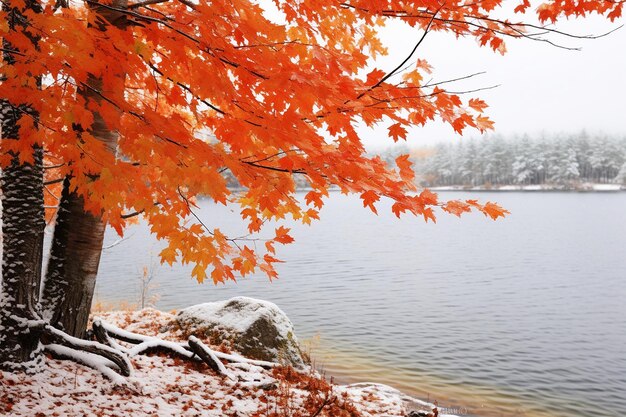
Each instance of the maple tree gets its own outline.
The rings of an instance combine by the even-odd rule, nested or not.
[[[498,204],[473,201],[440,201],[435,193],[415,188],[410,161],[406,156],[397,158],[397,168],[389,168],[380,157],[367,157],[356,127],[386,123],[391,140],[405,140],[408,130],[439,118],[460,132],[469,127],[482,131],[493,128],[482,100],[448,92],[444,83],[429,83],[424,76],[432,71],[424,58],[407,68],[428,31],[447,31],[459,37],[473,37],[481,44],[504,54],[506,37],[541,40],[547,31],[541,26],[498,19],[499,0],[439,2],[435,0],[275,1],[262,5],[250,0],[213,1],[173,0],[54,2],[27,0],[4,0],[0,20],[3,58],[1,87],[3,136],[0,163],[3,169],[4,236],[3,305],[16,304],[16,295],[28,300],[29,309],[16,315],[27,320],[8,322],[9,313],[0,312],[0,323],[22,335],[41,317],[36,304],[42,266],[29,269],[31,277],[25,282],[22,269],[6,267],[19,252],[17,230],[29,234],[32,264],[40,262],[44,215],[41,198],[46,197],[46,220],[58,222],[53,239],[59,248],[47,273],[46,286],[66,285],[43,300],[48,319],[89,307],[97,266],[105,223],[122,234],[129,221],[142,214],[156,237],[168,241],[160,255],[163,262],[194,263],[193,274],[200,282],[208,277],[216,283],[260,270],[275,278],[276,245],[291,243],[290,230],[281,225],[264,237],[264,246],[249,243],[271,221],[289,218],[306,223],[316,219],[331,186],[358,195],[372,212],[382,196],[393,200],[392,213],[417,215],[435,221],[435,208],[457,215],[475,209],[494,219],[507,214]],[[557,0],[542,3],[533,11],[525,0],[514,9],[519,15],[535,13],[543,23],[596,12],[613,20],[621,16],[623,1]],[[415,29],[417,35],[411,54],[394,69],[376,67],[375,60],[387,50],[376,33],[388,21],[402,21]],[[227,236],[217,227],[201,222],[194,211],[197,196],[206,196],[217,202],[236,204],[251,236]],[[303,175],[311,186],[302,203],[295,195],[294,175]],[[233,193],[226,187],[226,170],[243,186],[243,192]],[[13,356],[0,349],[0,360],[27,360],[32,352]],[[5,214],[10,206],[14,215],[28,218],[21,227]],[[71,291],[79,291],[73,304],[61,301]],[[85,324],[78,324],[72,333],[81,335]],[[67,281],[70,269],[79,281]],[[273,8],[277,17],[268,17],[267,8]],[[68,254],[69,241],[77,243]]]

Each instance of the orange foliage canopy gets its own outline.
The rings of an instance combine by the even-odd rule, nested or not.
[[[483,112],[487,104],[478,99],[465,99],[423,81],[432,68],[421,58],[399,78],[390,76],[399,72],[375,67],[375,58],[387,52],[376,32],[389,20],[400,20],[415,28],[418,38],[427,31],[448,31],[460,37],[475,37],[480,44],[504,53],[504,38],[525,36],[534,26],[495,19],[501,0],[382,0],[275,0],[262,6],[255,0],[138,0],[121,9],[109,0],[87,0],[63,9],[44,1],[42,14],[26,10],[27,26],[9,30],[6,11],[0,15],[0,34],[15,49],[2,51],[15,57],[14,64],[3,63],[0,95],[15,105],[27,104],[39,113],[38,123],[27,113],[20,121],[20,140],[3,140],[2,167],[10,161],[9,151],[18,152],[22,160],[29,161],[33,144],[43,145],[55,179],[70,175],[72,187],[86,197],[87,209],[99,214],[121,234],[131,213],[142,213],[156,236],[169,242],[161,254],[162,261],[194,263],[193,276],[202,281],[208,269],[215,283],[260,269],[273,278],[275,245],[292,242],[286,227],[278,227],[260,248],[252,248],[195,219],[193,209],[196,196],[207,196],[217,202],[237,204],[251,234],[258,233],[267,221],[290,218],[307,223],[316,218],[331,185],[360,196],[365,206],[376,212],[375,203],[383,196],[391,199],[396,216],[406,212],[434,220],[435,206],[456,215],[475,209],[495,219],[507,212],[495,204],[470,201],[441,202],[428,189],[416,194],[410,162],[405,156],[397,160],[398,169],[388,168],[380,158],[366,156],[355,126],[387,123],[389,137],[396,141],[405,138],[409,129],[439,118],[460,132],[468,126],[482,131],[493,126]],[[535,11],[542,22],[597,12],[613,20],[621,15],[623,1],[555,0],[540,5]],[[89,133],[96,111],[101,114],[109,129],[119,132],[118,152],[113,153]],[[99,12],[116,10],[128,19],[127,27],[98,30]],[[294,175],[304,175],[312,187],[302,202],[295,198]],[[78,89],[88,89],[89,76],[102,79],[102,91],[93,91],[101,100],[87,100]],[[245,189],[235,194],[228,190],[223,174],[228,169]],[[518,14],[531,13],[526,0],[515,9]],[[24,9],[24,0],[6,0],[13,8]],[[38,47],[33,47],[29,34],[39,37]],[[43,76],[43,87],[37,87],[34,76]]]

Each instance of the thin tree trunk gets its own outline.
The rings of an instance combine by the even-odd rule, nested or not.
[[[100,217],[84,210],[84,199],[70,189],[70,179],[66,177],[57,215],[51,250],[42,297],[44,316],[53,325],[76,337],[84,337],[94,293],[97,274],[101,255],[105,226]],[[123,88],[124,74],[118,74],[115,85],[105,85],[100,78],[90,77],[85,88],[81,88],[79,92],[88,101],[102,102],[101,93],[109,98],[123,97]],[[95,112],[90,132],[95,138],[103,142],[109,151],[114,154],[117,147],[118,134],[107,126],[101,115]],[[104,8],[93,7],[93,12],[98,13],[102,19],[99,29],[105,31],[107,25],[123,28],[128,24],[124,14]],[[127,7],[127,0],[114,0],[112,6],[123,9]]]
[[[85,331],[92,301],[100,258],[105,227],[104,223],[96,216],[85,211],[83,198],[70,190],[68,177],[64,184],[59,205],[42,299],[44,318],[51,324],[76,337],[82,337]]]
[[[3,169],[0,183],[2,207],[2,231],[3,235],[2,270],[3,277],[0,290],[0,368],[9,370],[24,369],[33,369],[41,359],[40,334],[42,329],[38,312],[38,300],[42,263],[44,228],[45,228],[43,190],[43,149],[37,145],[33,149],[33,164],[21,164],[18,155],[12,155],[11,164]],[[1,133],[4,139],[19,140],[19,129],[17,124],[21,117],[32,117],[36,122],[39,115],[26,105],[14,105],[7,100],[0,100]],[[10,30],[21,30],[27,26],[27,19],[19,10],[11,8],[9,4],[3,3],[2,9],[8,13],[8,22]],[[41,7],[37,2],[27,0],[25,6],[32,11],[41,12]],[[4,52],[3,61],[9,65],[15,61],[10,52]],[[15,50],[13,46],[3,40],[2,45],[5,51]],[[32,42],[36,45],[38,38],[31,37]],[[39,87],[42,81],[39,77],[36,81]]]

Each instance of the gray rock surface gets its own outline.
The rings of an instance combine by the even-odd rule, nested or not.
[[[294,331],[293,325],[287,316],[274,303],[247,297],[235,297],[228,300],[201,304],[189,307],[179,312],[176,317],[178,324],[184,332],[209,338],[210,342],[217,345],[224,343],[229,344],[231,348],[249,358],[287,364],[297,368],[304,368],[305,362]]]

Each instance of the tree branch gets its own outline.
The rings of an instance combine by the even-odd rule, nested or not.
[[[59,178],[55,179],[44,182],[44,186],[50,185],[58,183],[63,182],[65,178]]]
[[[431,26],[436,16],[443,6],[443,4],[432,16],[430,20],[426,26],[422,35],[408,56],[397,66],[390,72],[381,79],[374,85],[364,92],[360,94],[357,99],[361,98],[366,94],[374,89],[378,87],[384,82],[391,77],[409,61],[423,41],[428,33]]]
[[[164,3],[169,1],[171,0],[146,0],[144,1],[128,5],[128,9],[133,9],[142,7],[155,4]]]

